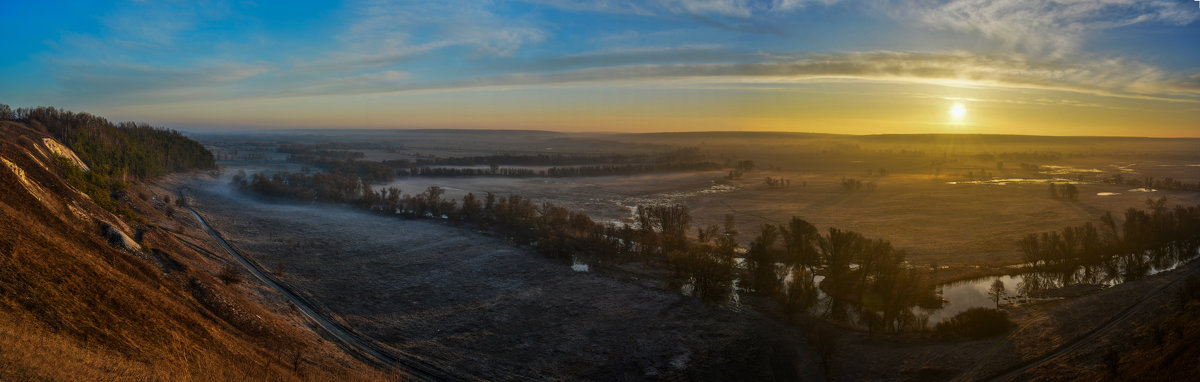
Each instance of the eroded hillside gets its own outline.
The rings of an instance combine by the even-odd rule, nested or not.
[[[124,218],[99,205],[70,177],[96,170],[43,129],[12,122],[0,122],[0,265],[0,380],[94,380],[107,379],[166,380],[199,379],[240,380],[247,378],[281,380],[308,379],[377,379],[386,375],[354,359],[316,333],[278,297],[251,282],[206,239],[168,191],[129,177],[118,192],[106,192]]]

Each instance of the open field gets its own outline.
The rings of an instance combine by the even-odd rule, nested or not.
[[[1028,233],[1056,230],[1062,227],[1094,221],[1107,211],[1117,214],[1130,207],[1143,208],[1145,199],[1166,196],[1171,204],[1195,205],[1200,202],[1200,194],[1193,192],[1128,192],[1133,187],[1104,184],[1081,184],[1078,201],[1055,200],[1048,197],[1046,184],[947,184],[947,180],[918,175],[892,175],[876,180],[879,188],[873,192],[846,193],[838,189],[840,176],[833,174],[812,175],[802,173],[762,172],[758,176],[782,177],[807,182],[807,187],[782,190],[770,190],[758,180],[742,180],[732,183],[740,190],[728,193],[699,195],[687,201],[698,225],[719,224],[724,214],[733,212],[745,231],[751,231],[752,224],[785,222],[790,216],[800,216],[818,226],[854,230],[868,236],[887,239],[899,248],[907,250],[911,261],[917,264],[962,265],[1016,264],[1022,260],[1017,240]],[[1115,196],[1096,196],[1102,192],[1122,193]],[[743,242],[749,241],[749,235],[743,235]]]
[[[1118,311],[1134,304],[1155,288],[1198,271],[1197,264],[1071,300],[1058,300],[1004,308],[1019,327],[1005,337],[979,340],[947,340],[920,333],[894,335],[866,333],[818,324],[812,329],[784,326],[767,303],[751,298],[747,305],[767,309],[765,316],[750,309],[731,311],[676,293],[652,273],[587,273],[488,236],[436,222],[382,217],[333,206],[264,201],[244,196],[218,180],[203,178],[187,184],[200,209],[233,245],[347,326],[392,351],[411,355],[460,373],[462,377],[511,380],[529,378],[638,379],[682,378],[695,380],[740,378],[821,379],[819,360],[806,342],[806,329],[837,332],[838,349],[832,360],[831,380],[936,380],[984,378],[1049,353],[1104,324]],[[1142,307],[1121,326],[1140,327],[1160,318],[1155,303]],[[1061,365],[1033,369],[1025,377],[1051,376],[1061,372]]]
[[[870,334],[848,327],[835,328],[818,316],[799,325],[787,325],[777,303],[748,293],[741,296],[747,310],[707,305],[667,287],[666,274],[634,264],[585,273],[504,241],[436,220],[410,220],[362,213],[327,204],[261,200],[235,190],[227,183],[235,172],[299,171],[304,167],[264,146],[253,148],[263,155],[222,161],[223,175],[190,184],[212,222],[242,251],[346,325],[393,352],[413,355],[474,378],[697,379],[721,369],[720,378],[743,376],[813,379],[823,375],[811,333],[835,333],[838,352],[831,356],[831,380],[933,380],[985,378],[1052,353],[1103,326],[1144,324],[1161,317],[1151,313],[1129,314],[1114,321],[1113,311],[1132,306],[1155,288],[1196,270],[1196,265],[1110,288],[1089,288],[1066,300],[1040,300],[1002,308],[1018,327],[1005,337],[977,340],[942,338],[927,332]],[[588,177],[410,176],[371,185],[376,188],[397,187],[410,195],[438,185],[454,200],[470,194],[518,195],[580,211],[603,223],[633,224],[638,205],[683,205],[689,207],[692,228],[723,223],[726,214],[736,217],[739,245],[746,249],[762,223],[780,224],[797,215],[823,229],[836,228],[884,239],[906,252],[910,264],[942,266],[932,277],[937,281],[1003,272],[1000,266],[1022,263],[1018,240],[1025,235],[1096,221],[1103,213],[1146,208],[1147,198],[1166,198],[1167,206],[1200,204],[1194,185],[1200,178],[1196,149],[1176,141],[1109,141],[1073,143],[1033,137],[986,151],[970,145],[955,145],[952,153],[928,154],[941,143],[912,144],[904,137],[878,142],[867,138],[819,136],[759,150],[730,143],[695,142],[707,159],[730,166],[749,157],[757,166],[735,177],[727,170]],[[478,148],[423,146],[421,155],[397,144],[392,150],[370,151],[365,160],[495,154]],[[1050,196],[1049,183],[1075,185],[1079,196],[1069,199]],[[1124,145],[1132,149],[1097,155],[1095,145]],[[603,152],[621,138],[601,141],[581,152]],[[856,179],[866,186],[847,191],[844,179]],[[674,150],[682,146],[646,144],[642,149]],[[930,316],[932,326],[960,309]],[[1051,369],[1036,367],[1027,376],[1047,376]],[[767,185],[767,178],[786,179],[785,187]],[[1153,188],[1167,178],[1180,181],[1173,186]]]
[[[453,140],[471,135],[462,132],[396,131],[360,131],[342,137],[315,133],[286,139],[279,135],[209,138],[211,143],[260,151],[265,159],[221,161],[227,176],[241,170],[252,172],[300,171],[302,164],[286,162],[286,156],[272,152],[270,144],[285,142],[362,142],[393,146],[392,157],[455,157],[464,155],[642,153],[692,146],[717,163],[745,159],[755,160],[758,169],[728,180],[724,171],[562,178],[457,177],[403,177],[377,187],[395,187],[414,195],[433,185],[446,189],[446,197],[460,198],[467,193],[515,194],[585,212],[598,221],[630,224],[637,205],[678,204],[689,206],[695,228],[722,223],[726,214],[733,214],[739,226],[739,243],[748,243],[761,223],[781,223],[797,215],[819,226],[852,230],[887,240],[907,251],[913,264],[962,266],[1015,264],[1021,260],[1017,241],[1024,235],[1093,221],[1106,212],[1118,214],[1131,207],[1144,208],[1146,199],[1166,197],[1170,206],[1200,204],[1200,193],[1109,183],[1108,178],[1119,175],[1124,179],[1171,178],[1193,186],[1200,181],[1200,154],[1196,140],[1160,140],[1129,138],[1084,138],[1069,140],[1053,137],[987,136],[846,136],[805,134],[729,133],[618,135],[581,135],[535,132],[492,133],[481,138]],[[1078,200],[1052,199],[1048,193],[1048,182],[1077,184]],[[874,184],[874,191],[845,192],[840,183],[848,178]],[[764,177],[790,179],[791,187],[772,189],[763,183]],[[236,144],[266,138],[266,147]],[[497,139],[515,146],[492,145],[482,138]],[[384,157],[378,150],[368,150],[367,160]],[[1022,169],[1026,161],[1038,170]]]
[[[0,381],[684,381],[823,382],[1200,381],[1200,49],[1200,0],[1016,1],[918,0],[880,2],[827,0],[471,1],[354,0],[311,3],[236,1],[3,2],[0,15],[15,33],[5,34],[0,93]]]
[[[471,378],[517,380],[526,378],[651,379],[674,375],[699,379],[716,379],[775,376],[786,379],[817,373],[802,339],[789,329],[753,312],[732,312],[662,288],[654,279],[623,281],[596,274],[580,272],[494,238],[432,222],[395,219],[328,207],[265,203],[234,195],[224,183],[201,182],[188,185],[195,192],[198,208],[232,244],[353,329],[379,342],[385,349],[415,355]]]
[[[1015,264],[1021,260],[1017,241],[1027,233],[1047,231],[1094,220],[1109,210],[1117,214],[1130,207],[1143,208],[1146,197],[1168,197],[1172,204],[1193,205],[1200,202],[1196,192],[1129,192],[1133,187],[1103,184],[1082,184],[1077,202],[1049,199],[1046,184],[951,184],[928,176],[897,174],[877,180],[877,191],[849,193],[840,190],[841,175],[767,171],[756,171],[753,178],[725,181],[721,172],[647,175],[628,177],[507,179],[503,178],[403,178],[387,184],[408,192],[419,192],[433,185],[447,189],[446,197],[459,198],[469,192],[479,195],[490,191],[499,195],[515,194],[583,211],[601,221],[632,223],[633,210],[637,205],[687,204],[697,227],[723,223],[724,215],[733,213],[740,228],[739,242],[748,243],[762,223],[778,224],[798,215],[820,227],[836,227],[890,240],[898,247],[909,251],[910,259],[917,264],[968,265]],[[793,179],[793,188],[769,190],[760,179],[766,176]],[[1114,196],[1097,196],[1103,192],[1122,193]]]

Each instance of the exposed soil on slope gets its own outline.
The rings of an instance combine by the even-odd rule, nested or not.
[[[102,209],[64,180],[57,156],[71,153],[39,131],[16,123],[0,121],[0,271],[0,380],[237,380],[254,379],[297,380],[306,378],[355,380],[376,379],[385,375],[345,355],[339,348],[322,339],[268,294],[258,293],[253,283],[226,282],[217,276],[226,260],[213,254],[181,214],[167,215],[171,205],[160,198],[168,193],[135,181],[116,198],[140,218],[127,222]]]

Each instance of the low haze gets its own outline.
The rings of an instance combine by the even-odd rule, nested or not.
[[[451,128],[631,132],[716,130],[860,133],[972,133],[1185,137],[1200,137],[1200,49],[1200,4],[1186,1],[848,1],[844,0],[606,1],[515,1],[179,2],[104,2],[98,3],[6,2],[0,6],[5,48],[0,54],[0,98],[13,105],[52,105],[183,129],[308,128]]]
[[[1186,381],[1200,374],[1200,147],[1200,0],[727,0],[176,1],[0,2],[0,381],[945,381]]]

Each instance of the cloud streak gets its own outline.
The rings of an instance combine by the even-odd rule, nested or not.
[[[320,70],[349,71],[381,68],[398,65],[438,50],[454,47],[471,47],[476,55],[504,57],[512,54],[525,45],[543,41],[547,36],[546,32],[528,23],[505,19],[489,9],[487,1],[452,0],[433,2],[406,0],[366,0],[354,3],[350,12],[353,22],[338,39],[343,47],[321,59],[295,63],[302,70]]]
[[[57,74],[63,86],[72,90],[73,96],[90,98],[109,103],[120,102],[140,101],[144,98],[164,100],[191,99],[236,94],[238,90],[228,88],[238,86],[244,81],[269,71],[270,67],[218,61],[204,62],[187,68],[165,69],[159,67],[124,63],[98,63],[81,61],[58,61],[59,70]]]
[[[828,6],[840,2],[840,0],[662,0],[640,1],[606,0],[595,1],[573,0],[527,0],[527,2],[551,6],[566,10],[632,14],[645,16],[700,15],[718,17],[726,17],[749,18],[796,11],[812,5],[821,5]]]
[[[421,79],[406,71],[382,70],[313,79],[287,78],[258,87],[253,92],[228,92],[222,98],[277,98],[358,95],[428,91],[461,91],[486,88],[515,88],[557,86],[645,86],[669,88],[713,83],[742,84],[747,91],[764,84],[789,84],[838,79],[936,84],[945,86],[1019,88],[1063,91],[1111,97],[1200,103],[1200,75],[1175,75],[1144,63],[1122,59],[1099,60],[1077,63],[1060,60],[1037,60],[1018,55],[991,56],[960,52],[904,52],[880,51],[827,54],[762,55],[748,54],[734,55],[715,45],[681,49],[676,48],[603,51],[569,56],[534,64],[525,72],[438,81]],[[64,63],[70,69],[64,80],[72,88],[99,89],[127,96],[148,96],[162,102],[181,101],[201,90],[213,90],[261,75],[270,68],[229,63],[216,63],[187,70],[160,70],[148,67],[114,66],[99,72],[89,65]],[[719,57],[738,57],[736,61],[704,62]],[[140,78],[129,83],[125,78]]]
[[[1196,12],[1194,4],[1177,1],[1155,0],[951,0],[945,1],[893,3],[893,16],[906,21],[915,21],[936,29],[973,33],[998,42],[1009,48],[1035,54],[1059,57],[1077,53],[1089,35],[1101,31],[1133,25],[1156,23],[1179,26],[1188,24],[1200,18],[1200,12]]]
[[[931,53],[876,51],[832,54],[804,54],[755,62],[648,64],[622,65],[587,68],[552,73],[530,72],[441,82],[407,83],[392,87],[370,87],[365,92],[392,92],[469,89],[473,88],[595,84],[604,83],[710,82],[789,83],[826,79],[848,79],[932,83],[940,85],[1045,89],[1083,93],[1103,96],[1187,102],[1200,102],[1200,75],[1185,77],[1173,76],[1157,68],[1131,60],[1113,59],[1082,63],[1073,63],[1062,61],[1038,61],[1019,56],[982,56],[964,52]],[[355,87],[344,87],[343,92],[355,93]]]
[[[515,2],[460,0],[429,2],[410,0],[354,0],[328,14],[308,15],[320,20],[320,34],[286,29],[274,35],[244,9],[167,4],[122,5],[98,18],[99,32],[63,31],[41,64],[67,100],[102,105],[153,105],[236,100],[285,100],[293,98],[555,87],[654,89],[722,89],[735,96],[768,89],[795,89],[794,84],[849,80],[872,82],[933,84],[950,87],[1036,89],[1132,99],[1200,104],[1200,74],[1193,68],[1170,68],[1151,56],[1134,60],[1117,49],[1099,49],[1089,43],[1094,36],[1132,26],[1169,29],[1175,37],[1189,32],[1178,27],[1200,19],[1194,5],[1162,0],[913,0],[866,4],[825,0],[531,0]],[[1098,107],[1094,97],[1024,91],[1018,104]],[[825,22],[824,18],[897,25],[862,25],[861,30]],[[895,33],[891,38],[874,38],[877,33]]]

